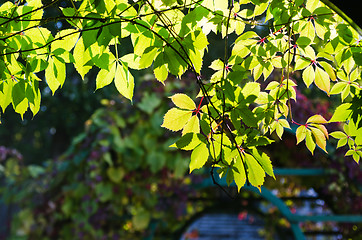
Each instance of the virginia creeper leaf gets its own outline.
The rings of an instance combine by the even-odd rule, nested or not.
[[[330,87],[330,81],[329,76],[324,70],[317,66],[316,65],[315,74],[315,83],[317,86],[319,88],[324,91],[329,95]]]
[[[315,72],[312,66],[313,65],[309,65],[303,72],[302,76],[303,80],[307,87],[309,87],[313,82],[315,78]]]
[[[187,133],[193,132],[194,133],[199,133],[200,131],[200,127],[199,120],[197,116],[198,115],[193,115],[195,116],[192,116],[184,127],[182,132],[182,136],[183,135]]]
[[[251,184],[259,189],[259,191],[261,191],[260,186],[263,184],[265,176],[265,172],[263,169],[253,156],[247,153],[245,153],[244,156],[245,161],[248,167],[248,179]]]
[[[117,89],[122,95],[132,101],[134,86],[134,79],[132,75],[129,71],[127,66],[125,63],[121,62],[121,64],[117,64],[114,82]]]
[[[192,116],[192,112],[190,111],[183,110],[176,108],[172,108],[165,114],[163,123],[161,126],[168,129],[172,131],[178,131],[184,128],[184,127]]]
[[[296,131],[297,144],[298,144],[305,139],[307,130],[306,126],[302,125],[303,126],[299,126]]]
[[[191,156],[190,169],[190,173],[194,170],[203,167],[207,161],[209,156],[209,151],[206,144],[202,143],[201,143],[193,150]]]
[[[172,102],[178,107],[182,109],[192,110],[196,109],[196,106],[193,100],[188,96],[185,94],[180,93],[173,95],[171,98]]]

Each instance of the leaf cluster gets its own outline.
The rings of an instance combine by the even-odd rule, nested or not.
[[[220,176],[225,176],[228,183],[235,181],[239,190],[245,183],[260,188],[266,173],[274,178],[270,159],[259,147],[273,143],[269,135],[274,132],[282,139],[284,130],[294,124],[298,127],[296,134],[298,143],[304,140],[312,154],[317,146],[326,151],[326,144],[329,134],[324,125],[333,122],[343,122],[347,123],[346,137],[350,139],[348,155],[352,155],[357,162],[361,155],[360,112],[358,106],[361,84],[361,44],[357,32],[338,15],[320,1],[314,0],[272,0],[264,1],[258,0],[222,1],[204,0],[169,1],[153,0],[132,1],[120,0],[94,1],[87,0],[72,2],[70,7],[58,7],[60,15],[52,19],[65,19],[70,27],[53,34],[43,24],[51,19],[43,19],[43,10],[48,7],[39,0],[29,0],[24,6],[7,2],[0,6],[0,65],[4,70],[0,76],[0,106],[4,112],[9,104],[22,116],[29,107],[35,115],[40,109],[39,73],[44,72],[46,82],[53,93],[64,85],[67,64],[73,64],[82,78],[95,66],[99,69],[96,79],[97,90],[113,83],[123,97],[133,101],[135,82],[130,68],[137,70],[152,67],[155,78],[163,84],[170,74],[180,78],[188,71],[195,76],[195,83],[200,89],[200,103],[182,93],[172,95],[171,100],[176,106],[165,114],[162,126],[173,131],[182,130],[182,137],[172,146],[191,151],[190,171],[203,167],[207,163],[217,169]],[[291,101],[297,101],[296,88],[303,87],[320,89],[327,96],[340,94],[342,103],[336,110],[329,122],[319,114],[312,116],[304,123],[295,122],[292,115]],[[203,79],[201,73],[205,52],[213,50],[209,43],[209,37],[212,32],[220,35],[225,43],[224,56],[214,60],[209,67],[216,72],[209,79]],[[134,47],[131,53],[121,56],[122,39],[129,39]],[[249,29],[260,26],[267,27],[270,34],[262,35]],[[236,36],[236,40],[230,46],[229,36]],[[335,133],[336,139],[346,139],[338,133]],[[273,78],[275,72],[281,73],[279,79]],[[294,78],[298,73],[302,81]]]

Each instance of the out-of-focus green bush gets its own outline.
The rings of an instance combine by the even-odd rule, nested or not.
[[[123,99],[101,100],[104,107],[97,110],[85,124],[85,131],[74,139],[66,153],[56,159],[46,161],[41,165],[25,165],[15,158],[4,157],[2,172],[5,180],[0,192],[6,203],[16,205],[19,210],[13,217],[11,225],[11,239],[139,239],[155,234],[152,229],[157,225],[157,235],[166,229],[169,233],[183,224],[186,216],[198,210],[195,203],[188,201],[189,197],[196,196],[196,192],[190,186],[198,176],[184,176],[188,169],[189,157],[183,156],[183,152],[169,147],[173,142],[172,135],[160,127],[163,115],[169,103],[161,87],[159,92],[144,92],[143,96],[138,97],[136,105],[122,104]],[[140,86],[148,89],[148,85],[157,84],[146,81]],[[178,80],[174,80],[171,84],[178,84]]]

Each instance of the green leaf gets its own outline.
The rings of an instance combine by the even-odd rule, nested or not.
[[[297,144],[298,144],[305,139],[307,130],[306,126],[302,125],[303,126],[299,126],[296,131]]]
[[[313,154],[315,149],[316,144],[313,139],[312,136],[312,135],[311,131],[307,131],[306,134],[306,139],[305,137],[306,145],[309,151]]]
[[[163,123],[161,126],[168,129],[172,131],[178,131],[184,128],[184,127],[192,116],[192,112],[190,111],[183,110],[176,108],[172,108],[165,114],[164,118]]]
[[[312,65],[309,65],[303,72],[302,76],[303,80],[307,87],[309,87],[313,82],[315,78],[315,72]]]
[[[307,123],[314,123],[323,124],[328,122],[325,120],[323,116],[316,114],[318,115],[314,115],[309,118],[308,117]]]
[[[319,88],[324,91],[329,95],[330,87],[330,81],[329,76],[324,70],[317,66],[316,65],[315,74],[315,83],[317,86]]]
[[[172,74],[180,77],[186,70],[186,59],[180,57],[174,50],[169,47],[165,47],[165,51],[163,57],[164,60],[167,65],[168,69],[170,72]]]
[[[305,59],[306,58],[298,58],[295,65],[294,70],[294,71],[299,70],[305,69],[305,68],[311,64],[311,62],[310,61]]]
[[[260,151],[253,147],[252,154],[254,157],[259,163],[267,174],[275,179],[275,176],[273,170],[272,164],[269,157],[266,153]]]
[[[74,63],[75,68],[80,75],[83,80],[85,75],[85,74],[89,72],[89,70],[93,67],[85,65],[91,60],[91,58],[88,50],[85,50],[83,40],[83,38],[80,38],[77,43],[74,49],[74,54],[73,52],[74,57],[76,60]]]
[[[23,119],[23,116],[26,111],[28,107],[28,100],[26,97],[26,86],[24,82],[25,81],[20,81],[14,85],[12,89],[12,101],[13,107],[16,113],[20,114],[22,119]]]
[[[112,184],[109,182],[102,182],[95,185],[95,191],[101,203],[102,202],[106,202],[112,199],[113,193]]]
[[[157,107],[161,104],[162,101],[161,98],[154,93],[149,94],[148,92],[145,92],[144,96],[142,98],[141,102],[137,104],[137,107],[141,109],[143,111],[149,114],[149,115],[153,114],[153,113]]]
[[[193,133],[199,133],[200,131],[200,127],[199,120],[197,116],[198,115],[193,115],[195,116],[192,116],[184,127],[182,133],[182,135],[192,132]]]
[[[183,150],[192,150],[201,143],[202,140],[201,139],[205,138],[204,136],[200,134],[191,133],[187,133],[181,137],[176,143],[170,146],[171,147],[176,147]]]
[[[2,109],[3,114],[4,112],[7,107],[12,101],[12,93],[13,85],[14,83],[12,79],[8,79],[10,80],[4,81],[2,83],[2,91],[0,91],[0,106]]]
[[[29,174],[30,172],[31,177],[36,178],[40,175],[44,173],[45,173],[45,169],[43,167],[35,165],[29,165],[28,168]]]
[[[139,64],[140,59],[139,57],[132,53],[128,53],[130,54],[127,54],[121,57],[122,62],[123,62],[127,63],[129,68],[138,70],[142,69],[140,67],[140,62]]]
[[[337,107],[332,117],[329,121],[330,122],[343,122],[347,121],[347,120],[350,116],[352,114],[352,110],[350,110],[350,108],[352,104],[350,103],[344,103]]]
[[[179,94],[175,94],[171,97],[170,97],[172,101],[177,107],[182,108],[180,109],[192,110],[196,109],[196,106],[193,100],[188,96],[186,94],[178,93]]]
[[[244,156],[244,158],[248,168],[248,179],[251,184],[259,189],[259,191],[261,191],[260,186],[263,184],[265,176],[265,173],[262,167],[261,166],[253,156],[247,153],[245,153]]]
[[[194,170],[203,167],[207,161],[209,156],[209,151],[206,144],[202,143],[200,143],[192,152],[191,156],[190,169],[190,173]]]
[[[234,151],[236,156],[234,160],[233,170],[234,179],[238,189],[239,192],[241,188],[242,187],[245,185],[246,179],[246,173],[243,162],[242,163],[243,159],[241,159],[239,155],[238,150],[235,149]],[[236,169],[235,171],[234,169],[235,167]]]
[[[134,228],[134,229],[138,231],[143,230],[147,228],[150,222],[151,218],[151,216],[149,212],[143,209],[142,209],[138,211],[137,212],[132,218],[132,225]]]
[[[165,154],[159,151],[155,150],[156,151],[150,151],[152,152],[148,153],[146,158],[147,160],[147,162],[152,173],[156,173],[162,169],[165,166],[166,160]]]
[[[109,71],[105,69],[101,69],[98,73],[96,80],[96,90],[108,85],[112,82],[115,77],[116,69],[116,63],[114,63]]]
[[[310,129],[315,139],[317,145],[323,150],[327,153],[326,148],[326,138],[324,133],[319,129],[312,127]]]
[[[113,167],[109,167],[107,170],[107,174],[110,180],[115,183],[120,183],[123,178],[125,174],[125,170],[121,167],[116,167],[118,168]]]
[[[155,59],[156,57],[159,53],[157,49],[157,48],[151,46],[151,47],[146,48],[144,52],[140,57],[139,62],[139,68],[141,69],[150,67],[152,63]]]
[[[34,116],[39,112],[40,108],[41,98],[41,94],[38,81],[35,80],[31,85],[28,85],[27,92],[31,92],[27,94],[27,98],[29,99],[29,107],[31,110]],[[29,95],[32,95],[33,97],[32,99]]]
[[[346,138],[343,138],[339,140],[337,144],[337,148],[341,147],[346,145],[348,141],[348,140],[347,136]]]
[[[329,76],[331,80],[335,81],[336,79],[335,71],[331,65],[326,62],[322,61],[318,62],[324,69],[327,73]]]
[[[330,92],[331,95],[338,94],[340,94],[346,86],[348,84],[345,82],[336,82],[338,83],[334,84]]]
[[[116,67],[115,77],[114,82],[117,89],[122,95],[132,101],[134,88],[134,79],[131,73],[129,72],[128,67],[125,63],[121,62],[121,64],[118,63]]]
[[[69,52],[75,45],[79,37],[79,30],[73,29],[65,29],[58,32],[55,37],[56,41],[52,42],[51,47],[51,51],[53,52],[57,49],[63,49],[66,51],[64,52]],[[61,58],[63,57],[59,56],[57,56]]]
[[[336,131],[329,134],[329,135],[337,139],[343,139],[348,137],[346,134],[340,131]]]
[[[52,92],[54,96],[55,91],[60,87],[63,82],[64,84],[65,78],[65,64],[59,61],[57,58],[54,57],[49,59],[49,65],[47,69],[45,71],[45,76],[47,83]]]

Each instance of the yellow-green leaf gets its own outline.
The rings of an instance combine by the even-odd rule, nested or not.
[[[316,141],[316,144],[322,149],[326,152],[327,152],[326,149],[326,138],[324,133],[320,130],[316,128],[312,127],[309,129],[311,130],[314,137]]]
[[[104,87],[105,86],[109,85],[113,80],[115,76],[116,70],[116,63],[114,63],[110,69],[110,71],[109,71],[105,69],[101,69],[98,74],[96,80],[96,90]]]
[[[3,88],[1,92],[0,90],[0,107],[2,108],[2,112],[4,113],[6,108],[10,104],[12,100],[12,95],[13,81],[14,80],[10,79],[7,81],[3,81]]]
[[[265,172],[261,166],[253,156],[247,153],[245,153],[244,156],[245,161],[248,167],[248,179],[251,184],[259,189],[260,192],[260,186],[263,184],[265,176]]]
[[[272,165],[271,161],[269,157],[266,153],[259,151],[255,148],[253,148],[252,153],[253,157],[257,160],[267,174],[275,179],[275,175],[274,174]]]
[[[117,64],[114,82],[117,89],[122,95],[132,101],[133,94],[134,88],[134,79],[132,75],[129,71],[127,66],[122,62],[120,63],[122,64]]]
[[[340,131],[336,131],[329,134],[329,135],[337,139],[343,139],[348,137],[346,134]]]
[[[114,167],[109,167],[107,170],[107,174],[111,181],[115,182],[116,183],[120,183],[123,178],[125,174],[125,170],[121,167],[116,168]]]
[[[306,126],[302,125],[303,126],[298,127],[296,131],[297,144],[298,144],[305,139],[307,130]]]
[[[246,174],[243,162],[241,161],[243,161],[238,154],[239,153],[236,153],[237,155],[234,161],[235,161],[234,165],[233,165],[237,170],[236,172],[234,169],[233,173],[234,175],[234,179],[238,189],[239,192],[242,186],[243,187],[245,185],[246,179]],[[238,150],[233,150],[236,151]]]
[[[178,93],[179,94],[174,94],[171,98],[172,102],[178,107],[182,109],[192,110],[196,109],[196,106],[193,100],[188,96],[186,94]]]
[[[134,229],[139,231],[140,230],[146,229],[148,227],[151,217],[149,212],[145,210],[141,209],[143,210],[137,212],[132,218],[132,225],[134,228]]]
[[[323,116],[316,114],[318,115],[314,115],[309,118],[308,117],[307,123],[316,123],[323,124],[328,122],[325,120]]]
[[[330,87],[330,81],[329,76],[324,70],[317,66],[316,65],[315,74],[315,83],[317,86],[319,88],[324,91],[329,95]]]
[[[310,61],[305,59],[306,58],[298,58],[295,65],[294,70],[294,71],[299,70],[301,70],[305,68],[311,64],[311,62]]]
[[[127,63],[129,68],[138,70],[141,69],[140,66],[140,58],[134,54],[132,53],[125,55],[121,57],[121,59],[122,61]]]
[[[161,66],[154,68],[154,72],[156,79],[162,83],[163,84],[165,83],[163,82],[167,79],[168,75],[168,71],[166,66],[165,65],[161,65]]]
[[[85,50],[83,40],[83,38],[80,38],[77,43],[74,49],[74,57],[76,60],[74,63],[75,68],[80,75],[83,80],[85,75],[85,74],[89,72],[89,70],[93,67],[86,65],[86,63],[91,60],[90,53],[89,55],[89,50]]]
[[[176,108],[172,108],[165,114],[163,123],[161,126],[168,129],[172,131],[178,131],[182,129],[187,123],[191,117],[192,116],[192,112],[190,111],[183,110]]]
[[[55,57],[49,59],[49,65],[47,69],[45,71],[45,76],[47,83],[53,94],[54,94],[57,89],[62,86],[65,80],[66,69],[65,65],[66,64],[61,62]]]
[[[309,87],[313,82],[315,78],[315,73],[313,68],[312,65],[309,65],[303,72],[302,76],[303,80],[307,87]]]
[[[207,161],[209,156],[209,152],[206,144],[202,143],[201,143],[192,151],[190,165],[190,174],[194,169],[198,169],[204,166]]]
[[[187,151],[192,150],[201,143],[202,140],[201,139],[205,138],[204,136],[200,134],[191,133],[187,133],[181,137],[178,141],[170,146],[171,147],[175,147]]]
[[[343,82],[336,82],[338,83],[334,84],[330,92],[331,95],[338,94],[340,94],[346,86],[349,83]]]
[[[219,59],[217,59],[213,61],[209,67],[210,68],[216,71],[221,70],[224,68],[224,63]]]
[[[314,41],[315,35],[315,29],[313,25],[312,21],[308,21],[306,25],[305,24],[305,28],[301,31],[300,36],[306,37],[310,39],[312,43]]]
[[[330,122],[345,122],[351,114],[352,112],[351,108],[350,110],[352,104],[350,103],[344,103],[337,107],[332,117],[329,121]]]
[[[336,75],[334,70],[332,66],[326,62],[322,61],[321,61],[318,63],[322,66],[329,76],[331,80],[335,81],[336,79]]]
[[[73,29],[65,29],[60,31],[56,34],[55,39],[58,39],[51,44],[51,50],[52,52],[59,48],[63,49],[68,52],[73,48],[77,41],[79,37],[79,30]]]
[[[194,116],[192,116],[184,127],[182,133],[182,135],[185,135],[187,133],[199,133],[200,131],[199,119],[198,118],[195,114]]]
[[[311,131],[307,131],[306,134],[306,139],[305,137],[306,145],[309,151],[313,154],[315,149],[316,144],[315,143],[313,140]]]

